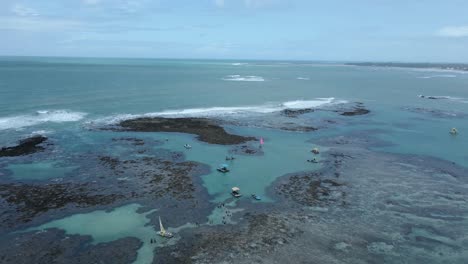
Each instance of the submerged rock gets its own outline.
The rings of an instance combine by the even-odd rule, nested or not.
[[[370,243],[367,247],[370,253],[379,254],[389,254],[393,251],[394,247],[395,246],[387,244],[384,242],[372,242],[374,243]]]
[[[446,111],[438,109],[425,108],[419,107],[407,107],[402,109],[415,113],[430,115],[431,117],[442,118],[463,118],[467,117],[467,114],[461,112],[451,111]]]
[[[342,112],[341,115],[345,116],[349,116],[364,115],[370,113],[370,110],[364,108],[360,106],[358,106],[353,109],[354,110]]]
[[[334,249],[342,251],[347,251],[351,246],[351,245],[345,242],[339,242],[334,245]]]
[[[198,139],[201,141],[213,144],[228,145],[232,145],[244,143],[256,139],[253,137],[248,137],[230,134],[225,131],[224,128],[212,120],[204,118],[169,118],[156,117],[152,118],[140,118],[122,121],[118,124],[127,131],[148,132],[176,132],[193,134],[198,135]]]
[[[304,108],[302,109],[285,109],[281,111],[281,114],[285,116],[295,118],[299,116],[307,113],[314,112],[315,110],[311,108]]]
[[[444,99],[450,99],[450,97],[448,96],[431,96],[419,95],[420,98],[427,99],[437,100]]]
[[[112,141],[119,141],[128,142],[135,146],[140,146],[145,144],[144,140],[143,139],[133,138],[113,138]]]
[[[300,204],[305,205],[312,206],[334,202],[344,203],[345,192],[339,189],[344,185],[336,180],[323,178],[320,173],[310,172],[305,173],[299,173],[287,176],[286,178],[278,182],[276,188],[276,193],[288,199],[290,199]]]
[[[17,146],[9,147],[2,147],[0,150],[0,157],[11,157],[18,156],[27,155],[42,151],[44,150],[44,147],[40,146],[39,145],[47,140],[47,137],[41,136],[42,135],[39,135],[31,137],[21,140]]]
[[[242,146],[237,146],[230,150],[229,153],[233,154],[242,155],[250,155],[257,156],[264,155],[262,148],[249,145],[240,145]]]
[[[280,127],[279,129],[287,131],[302,132],[310,132],[318,130],[318,128],[309,126],[298,126],[294,127],[282,126],[284,127]]]

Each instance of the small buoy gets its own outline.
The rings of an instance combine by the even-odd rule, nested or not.
[[[450,131],[450,134],[455,135],[459,134],[458,133],[457,129],[456,128],[452,128]]]

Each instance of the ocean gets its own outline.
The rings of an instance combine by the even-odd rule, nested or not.
[[[38,134],[48,138],[43,150],[23,155],[0,157],[0,194],[2,206],[0,250],[0,260],[22,252],[24,263],[48,259],[41,255],[49,249],[39,248],[37,253],[31,245],[49,243],[58,247],[62,240],[77,241],[50,258],[71,264],[69,257],[90,261],[105,258],[118,250],[126,257],[111,263],[142,263],[220,262],[262,263],[262,259],[274,263],[285,263],[290,258],[313,263],[466,263],[468,248],[468,72],[427,69],[351,66],[337,63],[286,61],[56,58],[28,57],[1,57],[0,64],[0,146],[13,148],[21,140]],[[203,118],[215,121],[229,133],[257,138],[241,145],[215,144],[198,139],[194,134],[171,132],[143,132],[114,129],[121,121],[142,118]],[[157,236],[159,216],[175,237],[168,240]],[[232,198],[230,189],[237,186],[243,194],[241,199]],[[226,162],[231,171],[226,174],[219,173],[216,168]],[[81,256],[83,250],[89,251],[94,258]],[[316,146],[321,154],[315,155],[309,151]],[[259,195],[262,201],[253,200],[249,194]],[[12,239],[19,241],[15,247],[9,247]],[[457,135],[449,134],[451,128],[459,130]],[[186,175],[180,181],[174,182],[178,175]],[[277,234],[279,229],[287,230],[283,236]],[[264,138],[264,146],[259,146],[259,138]],[[235,156],[234,160],[225,161],[226,156]],[[306,162],[314,157],[318,163]],[[355,109],[369,110],[358,114]]]

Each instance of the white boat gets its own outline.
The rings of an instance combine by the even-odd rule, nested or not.
[[[173,234],[165,230],[162,223],[161,219],[159,216],[160,231],[157,232],[159,236],[166,238],[172,238],[173,236]]]
[[[242,196],[242,194],[240,194],[240,189],[237,187],[233,187],[232,190],[231,194],[236,198],[238,198]]]

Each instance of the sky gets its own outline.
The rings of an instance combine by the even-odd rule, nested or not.
[[[286,60],[351,61],[468,62],[468,1],[464,0],[286,0],[0,0],[0,55],[11,56],[122,57],[155,58],[259,59]]]

